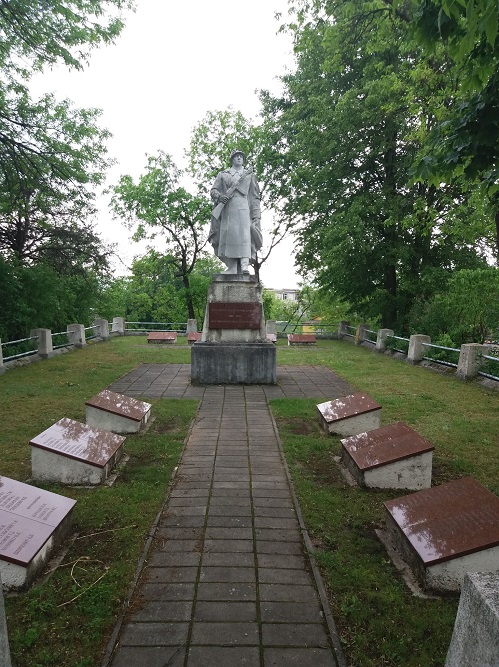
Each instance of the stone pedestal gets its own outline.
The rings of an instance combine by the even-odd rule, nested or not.
[[[31,448],[32,476],[35,481],[60,483],[71,485],[98,485],[105,482],[114,467],[122,459],[125,438],[108,431],[86,425],[67,418],[63,418],[30,441]]]
[[[432,454],[434,447],[414,430],[402,422],[397,422],[384,427],[347,438],[342,440],[342,454],[341,461],[350,472],[359,485],[371,488],[387,488],[417,490],[431,487],[432,471]]]
[[[208,290],[208,297],[202,339],[192,345],[191,360],[191,380],[193,384],[276,384],[276,350],[274,345],[267,340],[265,322],[263,314],[262,288],[255,276],[244,274],[215,274]]]
[[[368,395],[361,393],[357,393],[317,405],[318,414],[320,423],[326,434],[337,434],[345,436],[352,436],[379,428],[380,424],[381,406]]]
[[[488,573],[468,573],[465,577],[453,633],[446,661],[444,667],[497,667],[499,663],[499,575]]]
[[[0,477],[0,572],[4,588],[8,590],[21,590],[29,586],[36,577],[43,569],[55,550],[66,536],[70,528],[72,509],[77,501],[4,477]]]
[[[86,402],[86,421],[88,425],[116,433],[136,433],[141,431],[149,420],[151,413],[151,404],[108,390],[104,390]]]
[[[466,572],[499,572],[499,498],[472,478],[468,477],[385,502],[387,527],[394,547],[407,562],[424,587],[441,592],[459,591]]]

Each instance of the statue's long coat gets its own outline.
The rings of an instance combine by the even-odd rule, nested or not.
[[[253,173],[245,171],[232,196],[225,205],[218,220],[212,216],[209,240],[213,246],[215,254],[221,259],[228,258],[256,258],[256,252],[262,247],[262,239],[260,223],[261,216],[260,203],[260,191]],[[235,168],[230,168],[218,174],[210,193],[215,205],[219,203],[220,196],[225,195],[237,180]]]

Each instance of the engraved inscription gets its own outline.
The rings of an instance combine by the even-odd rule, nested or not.
[[[252,302],[222,303],[216,302],[209,304],[209,325],[210,329],[259,329],[261,325],[262,315],[261,304]]]

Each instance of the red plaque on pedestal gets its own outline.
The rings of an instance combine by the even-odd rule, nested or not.
[[[209,329],[249,329],[256,330],[260,329],[262,316],[262,309],[260,303],[250,302],[227,302],[223,303],[219,302],[213,302],[208,304],[209,310]]]

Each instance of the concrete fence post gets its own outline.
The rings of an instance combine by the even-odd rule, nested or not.
[[[479,359],[481,354],[486,354],[488,347],[484,345],[476,343],[472,343],[468,344],[464,344],[461,346],[456,376],[461,380],[465,381],[473,378],[478,374]]]
[[[366,324],[359,324],[357,327],[356,332],[355,339],[354,341],[355,345],[361,345],[367,338],[367,330],[368,328]]]
[[[267,320],[266,323],[266,334],[275,335],[277,334],[276,327],[276,320]]]
[[[347,335],[348,334],[348,330],[349,322],[347,321],[340,321],[338,328],[338,338],[340,339]]]
[[[197,319],[188,319],[187,324],[187,334],[192,333],[198,333],[198,328]]]
[[[2,582],[0,577],[0,664],[3,667],[11,667],[11,662],[8,638],[7,626],[4,602]]]
[[[4,373],[5,371],[5,369],[3,359],[3,352],[1,342],[1,337],[0,340],[0,374]]]
[[[31,330],[30,337],[38,337],[38,353],[42,359],[48,359],[52,357],[54,353],[53,350],[52,337],[52,333],[50,329],[40,328]]]
[[[83,324],[78,324],[76,323],[67,325],[67,332],[69,344],[73,345],[77,348],[81,348],[86,346],[85,328]]]
[[[380,353],[384,352],[387,348],[387,338],[394,335],[394,331],[386,328],[378,330],[377,334],[377,338],[375,347],[376,351],[380,352]]]
[[[431,339],[428,335],[417,334],[410,336],[409,347],[407,358],[407,362],[412,364],[416,364],[423,360],[424,353],[424,349],[423,344],[427,344],[431,343]]]
[[[121,317],[114,317],[112,322],[111,333],[116,333],[119,335],[124,335],[125,333],[125,319]]]
[[[94,319],[93,326],[97,327],[98,331],[96,335],[105,341],[109,339],[109,324],[107,320],[103,319]]]

